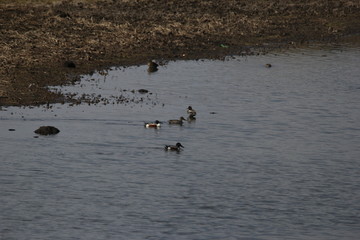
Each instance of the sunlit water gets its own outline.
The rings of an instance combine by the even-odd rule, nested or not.
[[[311,49],[263,56],[239,57],[225,61],[183,61],[171,62],[149,75],[144,66],[110,70],[107,75],[84,76],[82,82],[65,90],[71,92],[100,94],[107,97],[124,95],[136,100],[125,104],[106,104],[69,106],[57,104],[49,108],[2,108],[0,114],[0,239],[9,240],[36,239],[200,239],[356,239],[360,234],[360,48],[339,48]],[[169,126],[165,121],[185,116],[189,104],[198,112],[196,121],[179,126]],[[58,135],[34,138],[34,130],[43,125],[56,126],[61,131]],[[181,153],[163,151],[164,145],[180,142],[186,147]],[[144,121],[163,120],[163,126],[158,130],[143,128]],[[148,89],[153,94],[140,94],[131,90]],[[265,63],[272,63],[272,68],[265,68]]]

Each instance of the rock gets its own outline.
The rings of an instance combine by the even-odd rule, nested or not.
[[[76,68],[76,66],[74,62],[72,61],[65,61],[64,64],[65,67],[72,68]]]
[[[272,67],[272,65],[268,63],[269,64],[265,64],[265,67],[270,68]]]
[[[142,94],[143,94],[150,92],[146,89],[139,89],[138,92]]]
[[[60,10],[58,10],[53,13],[61,18],[71,18],[70,14]]]
[[[42,126],[33,132],[37,133],[35,134],[44,135],[54,135],[60,132],[60,130],[55,127],[51,126]]]

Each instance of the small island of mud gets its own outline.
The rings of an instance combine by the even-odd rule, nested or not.
[[[79,75],[113,66],[123,66],[137,64],[145,64],[151,59],[162,60],[216,58],[231,54],[248,55],[265,52],[270,49],[279,47],[284,48],[301,46],[313,42],[337,42],[349,36],[359,35],[360,26],[360,2],[343,0],[311,0],[307,1],[285,0],[270,1],[264,0],[249,1],[245,0],[185,0],[181,1],[167,0],[150,1],[146,0],[90,0],[58,1],[54,0],[8,1],[4,0],[0,4],[0,105],[34,105],[64,101],[64,97],[59,93],[48,92],[47,86],[68,84],[76,81]]]

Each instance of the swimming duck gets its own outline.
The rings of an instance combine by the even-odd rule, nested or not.
[[[182,125],[184,120],[185,121],[187,120],[183,117],[179,117],[181,118],[177,120],[169,120],[168,123],[171,124],[175,124]]]
[[[144,126],[147,128],[157,128],[161,127],[161,122],[157,120],[154,122],[145,123]]]
[[[176,151],[180,152],[179,151],[183,149],[180,149],[185,147],[180,143],[178,143],[180,142],[176,143],[176,145],[166,145],[165,148],[166,151]]]
[[[152,61],[149,61],[148,64],[148,71],[149,73],[154,72],[156,72],[158,70],[158,66],[159,66],[156,62]]]
[[[191,115],[191,117],[195,117],[196,116],[196,112],[190,105],[187,109],[187,113],[189,114],[189,118]]]

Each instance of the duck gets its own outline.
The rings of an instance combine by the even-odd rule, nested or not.
[[[177,120],[168,120],[168,123],[171,124],[175,124],[182,125],[184,120],[185,121],[187,120],[183,117],[179,117],[181,118]]]
[[[156,72],[158,70],[158,66],[159,66],[157,63],[152,60],[148,62],[148,71],[149,73],[154,72]]]
[[[161,122],[157,120],[155,122],[151,122],[147,123],[144,124],[144,127],[149,128],[157,128],[161,127]]]
[[[189,117],[192,116],[190,117],[195,117],[196,115],[196,111],[191,107],[193,106],[188,106],[187,111],[188,115],[189,113]]]
[[[184,147],[181,143],[177,142],[179,143],[176,143],[176,145],[165,145],[165,151],[176,151],[178,152],[182,150],[181,148],[185,148]]]

